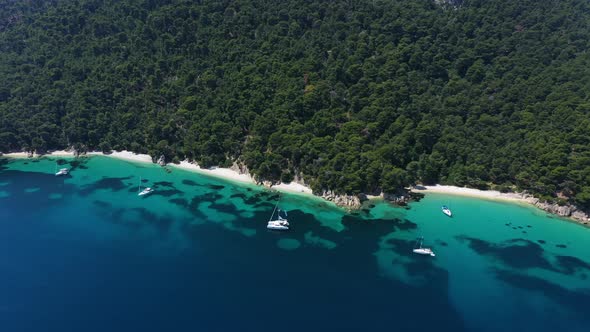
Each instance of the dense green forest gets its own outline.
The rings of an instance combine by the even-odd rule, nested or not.
[[[432,0],[376,0],[338,1],[248,0],[222,1],[152,0],[14,0],[0,3],[0,151],[60,149],[73,146],[80,150],[131,150],[173,160],[191,159],[205,166],[243,163],[260,179],[289,181],[295,175],[302,175],[316,191],[328,188],[340,193],[392,192],[413,182],[454,184],[485,188],[491,184],[533,192],[543,197],[562,197],[590,209],[590,3],[586,0],[463,0],[459,6],[440,5]]]

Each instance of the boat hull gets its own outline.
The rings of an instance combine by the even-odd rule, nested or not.
[[[289,227],[287,226],[277,226],[269,225],[268,224],[267,229],[274,230],[289,230]]]
[[[139,193],[138,192],[138,196],[145,196],[150,194],[153,193],[153,190],[145,190],[143,191]]]
[[[442,210],[443,214],[447,215],[448,217],[452,217],[452,213],[450,209],[445,206],[446,207],[442,207]]]
[[[417,254],[424,255],[435,256],[434,252],[430,251],[432,250],[426,250],[421,248],[419,249],[414,249],[413,252]]]

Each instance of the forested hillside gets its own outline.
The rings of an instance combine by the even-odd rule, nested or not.
[[[590,3],[586,0],[464,0],[459,7],[441,6],[430,0],[305,1],[277,0],[193,1],[184,0],[13,0],[0,3],[0,151],[70,148],[94,150],[126,149],[179,160],[189,158],[204,166],[227,165],[238,159],[261,179],[290,181],[294,174],[302,174],[315,190],[331,189],[341,193],[391,192],[415,181],[486,187],[491,183],[529,190],[545,197],[565,196],[580,206],[590,208]]]

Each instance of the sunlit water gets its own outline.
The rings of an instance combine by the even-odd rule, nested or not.
[[[136,164],[104,157],[68,161],[72,170],[68,177],[55,177],[56,159],[2,160],[0,178],[0,331],[403,331],[513,331],[588,331],[590,326],[590,229],[551,217],[530,206],[432,194],[404,209],[377,202],[351,215],[321,200],[297,195],[281,194],[281,207],[288,212],[292,230],[281,233],[264,229],[279,195],[255,186],[234,184],[177,169],[168,171],[156,165]],[[436,252],[436,257],[416,256],[411,250],[419,236]],[[148,197],[137,197],[141,177],[143,186],[155,187],[156,192]],[[455,215],[446,218],[439,206],[448,205]]]

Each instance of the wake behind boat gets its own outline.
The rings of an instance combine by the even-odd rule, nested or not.
[[[452,217],[452,213],[450,209],[446,206],[442,206],[441,208],[443,213],[448,216],[451,217]]]
[[[267,224],[267,229],[276,230],[289,230],[289,225],[288,220],[284,218],[281,216],[281,212],[285,212],[284,213],[286,217],[287,215],[286,211],[281,211],[279,208],[276,220],[272,220],[273,217],[278,207],[280,200],[281,199],[278,200]]]
[[[423,237],[420,237],[417,243],[419,242],[419,245],[416,249],[416,246],[413,250],[414,253],[422,255],[429,255],[433,257],[435,256],[435,253],[429,248],[424,248],[422,247]]]

